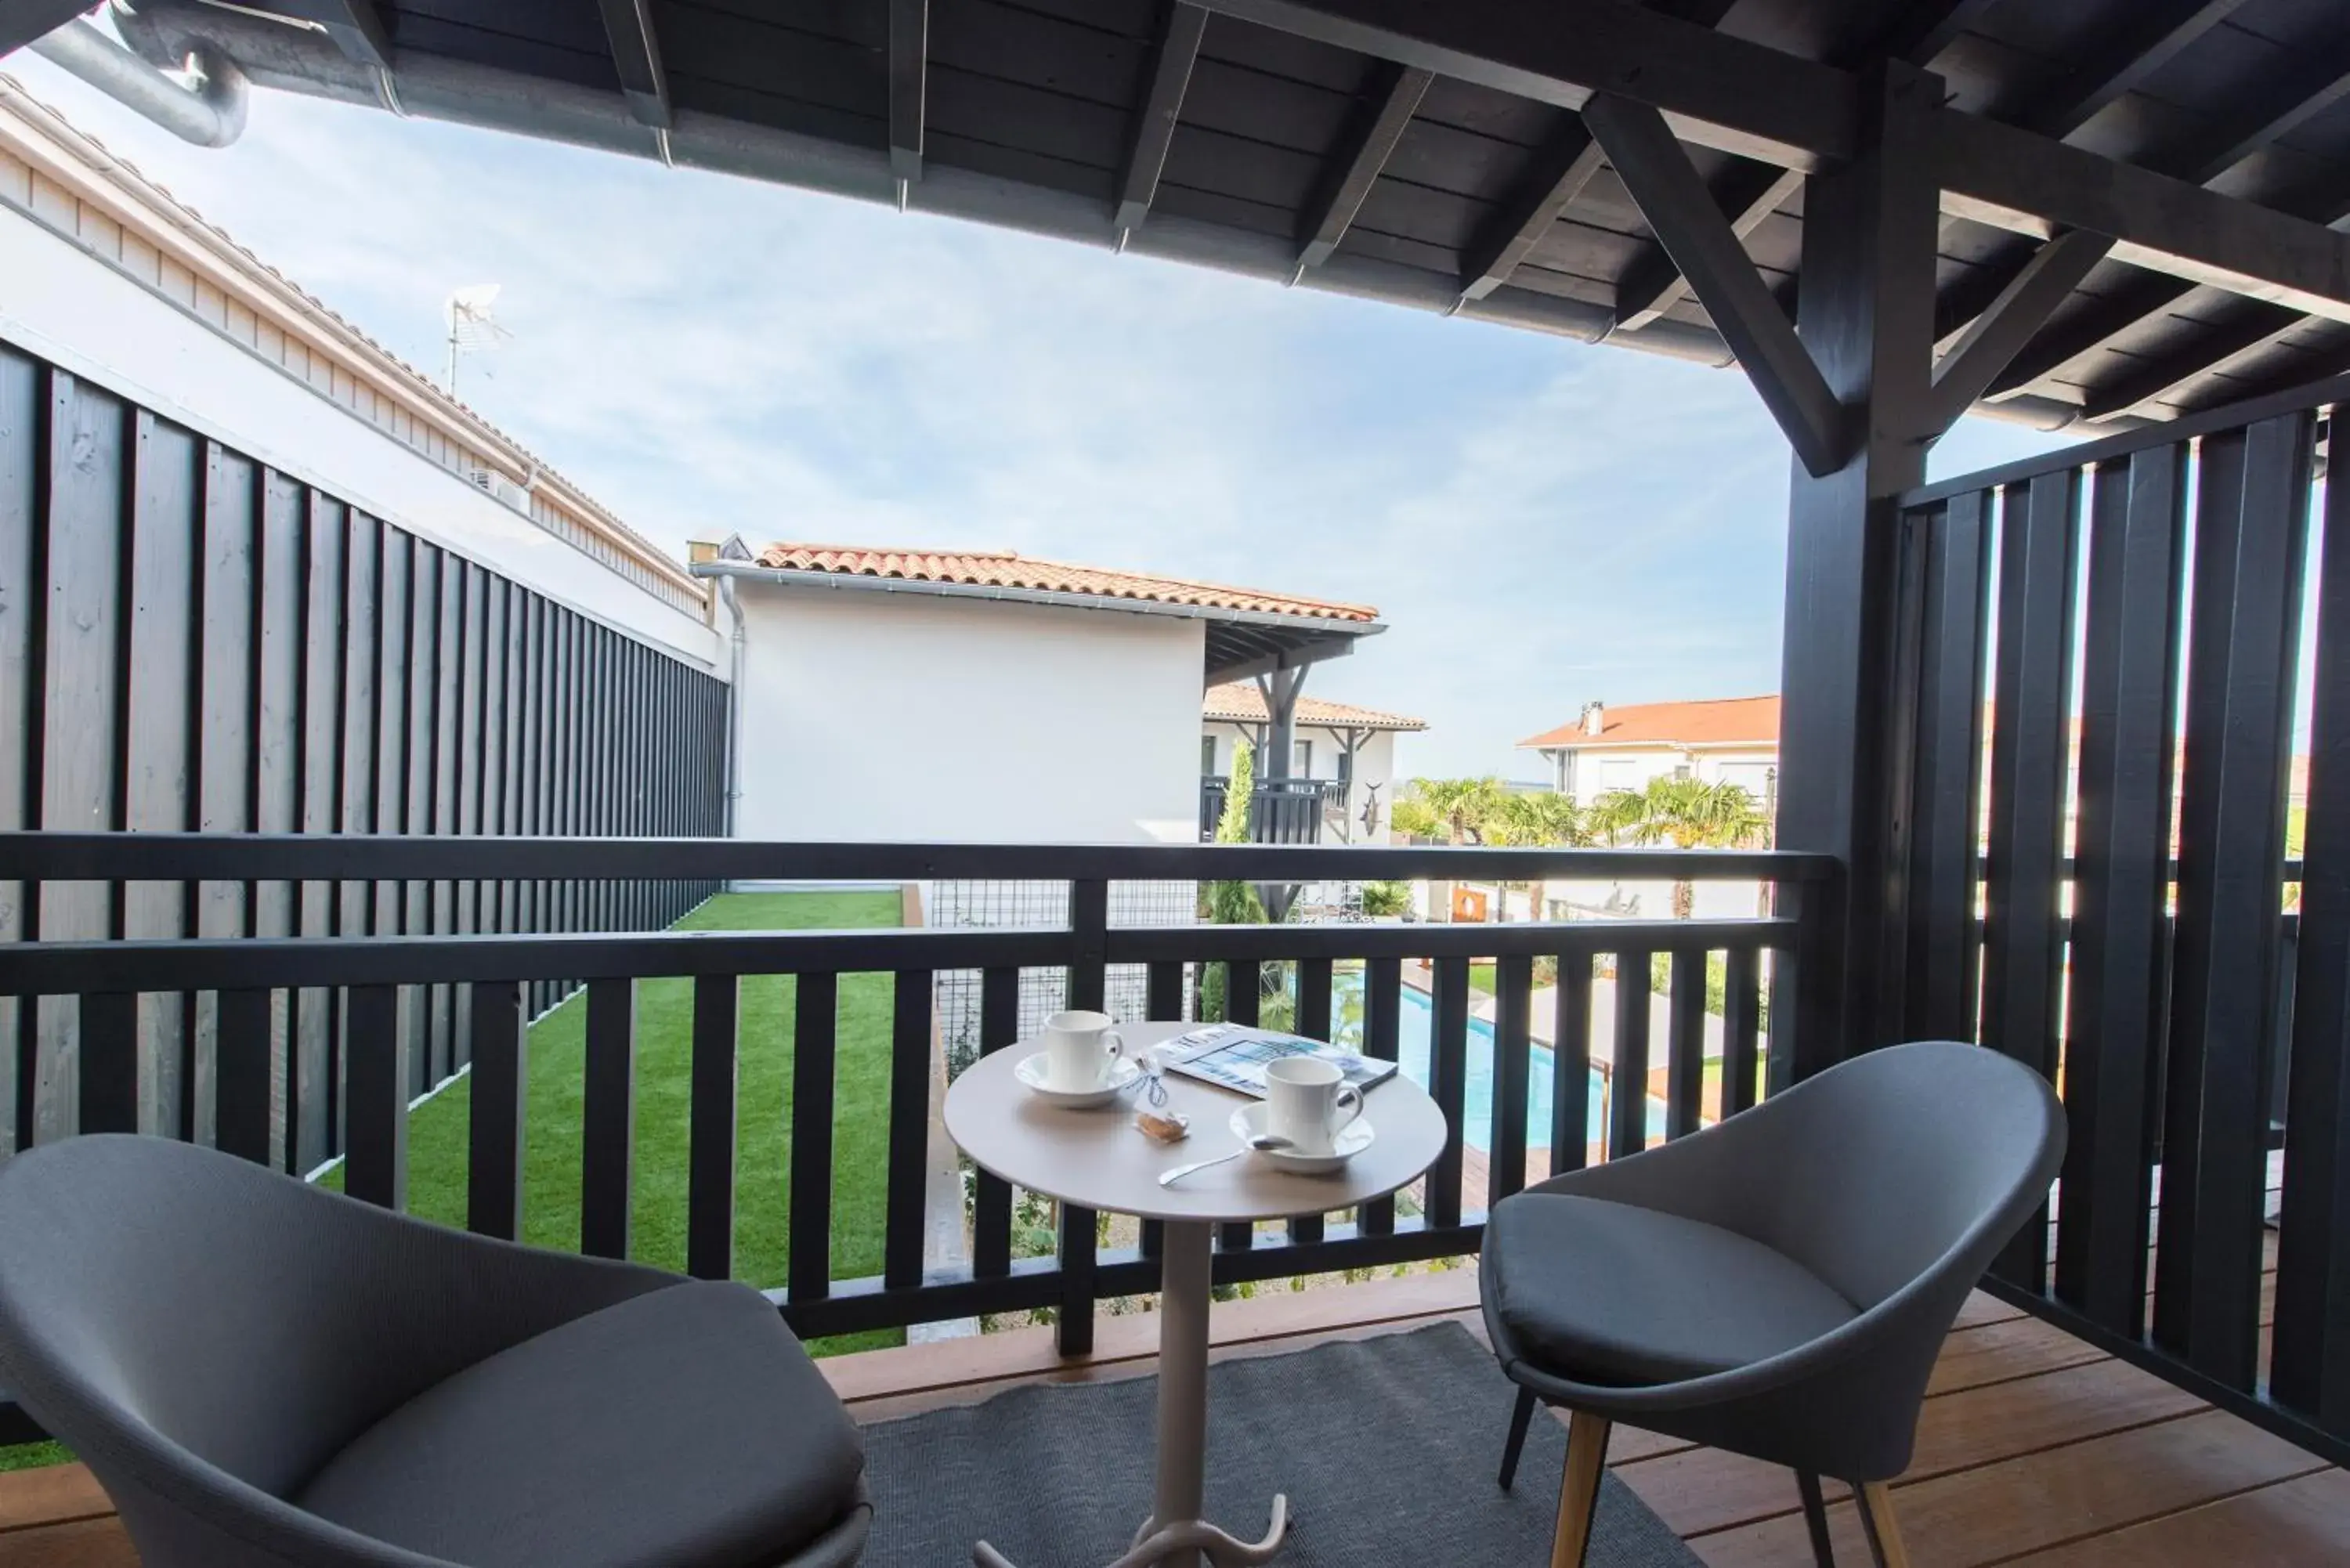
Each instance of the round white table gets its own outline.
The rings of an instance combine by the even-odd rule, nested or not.
[[[1397,1075],[1369,1092],[1364,1115],[1376,1137],[1338,1172],[1299,1176],[1254,1153],[1160,1187],[1160,1173],[1239,1147],[1230,1118],[1246,1098],[1172,1072],[1163,1075],[1170,1107],[1190,1116],[1190,1137],[1174,1144],[1159,1144],[1132,1126],[1142,1086],[1097,1108],[1069,1108],[1046,1103],[1018,1082],[1014,1070],[1037,1045],[1026,1041],[985,1056],[964,1072],[947,1091],[943,1113],[947,1132],[983,1171],[1070,1205],[1164,1221],[1160,1285],[1157,1464],[1154,1505],[1129,1550],[1109,1568],[1197,1567],[1203,1556],[1220,1568],[1265,1563],[1277,1552],[1286,1527],[1286,1498],[1274,1498],[1269,1532],[1257,1542],[1243,1542],[1201,1519],[1212,1236],[1216,1223],[1274,1220],[1353,1208],[1390,1194],[1423,1173],[1440,1156],[1447,1135],[1441,1113],[1423,1089]],[[1145,1023],[1120,1026],[1128,1053],[1139,1054],[1198,1024]],[[972,1552],[979,1568],[1013,1568],[983,1542]]]

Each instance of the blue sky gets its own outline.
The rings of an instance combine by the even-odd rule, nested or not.
[[[1376,604],[1392,629],[1308,679],[1307,692],[1424,716],[1432,731],[1405,743],[1405,773],[1537,774],[1514,741],[1571,717],[1582,704],[1753,694],[1776,688],[1788,461],[1784,443],[1741,375],[702,173],[271,93],[258,94],[244,139],[223,152],[182,145],[36,59],[19,54],[9,73],[389,348],[437,375],[443,355],[441,303],[454,286],[496,281],[512,342],[463,368],[463,396],[646,535],[675,548],[699,531],[857,544],[982,546]],[[2049,450],[2060,441],[2018,427],[1969,420],[1935,453],[1938,475]]]

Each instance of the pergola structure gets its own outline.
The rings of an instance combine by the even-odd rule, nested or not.
[[[1328,290],[1742,368],[1791,444],[1777,904],[1796,962],[1771,972],[1797,1077],[1907,1033],[1981,1037],[2064,1078],[2080,1160],[2065,1171],[2054,1288],[2112,1345],[2338,1457],[2350,1432],[2350,788],[2333,774],[2350,749],[2350,679],[2320,680],[2302,965],[2275,1331],[2277,1401],[2260,1387],[2264,1130],[2294,639],[2313,478],[2350,379],[2350,12],[2339,0],[863,0],[787,5],[723,0],[146,0],[114,21],[137,57],[107,56],[74,19],[82,0],[0,0],[0,54],[27,44],[169,119],[160,65],[192,57],[205,76],[196,140],[231,136],[244,83],[528,133]],[[2045,464],[1924,486],[1930,445],[1968,410],[2054,427],[2173,421]],[[1069,853],[1074,891],[1066,965],[1076,1006],[1097,1004],[1103,965],[1199,957],[1207,948],[1145,948],[1107,927],[1107,879],[1186,872],[1089,847]],[[2057,1017],[2067,908],[2130,963],[2095,969],[2102,1062]],[[2085,599],[2082,751],[2077,866],[2065,812],[2075,603]],[[2154,1344],[2143,1339],[2153,1098],[2166,1073]],[[1069,1308],[1097,1283],[1090,1215],[1064,1233]],[[2327,551],[2320,626],[2350,627],[2350,552]],[[2029,1228],[2002,1280],[2038,1301],[2049,1238]],[[118,853],[138,877],[270,874],[191,870],[143,846]],[[119,983],[66,954],[42,984],[100,992]],[[2088,593],[2076,593],[2083,493],[2095,468]],[[1466,1023],[1468,956],[1461,948],[1439,1012]],[[1995,643],[1988,813],[1976,783]],[[2189,491],[2194,496],[2191,637],[2181,634]],[[1460,1220],[1457,1168],[1430,1202],[1438,1221]],[[2174,914],[2170,753],[2182,752]],[[1315,864],[1250,850],[1250,877]],[[2327,526],[2350,529],[2350,487],[2334,486]],[[486,864],[544,876],[526,845]]]

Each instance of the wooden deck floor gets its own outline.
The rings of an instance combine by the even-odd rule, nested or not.
[[[1916,1465],[1895,1490],[1913,1564],[1924,1568],[2019,1563],[2033,1568],[2280,1568],[2350,1563],[2350,1475],[1981,1293],[1974,1296],[1945,1347],[1923,1416]],[[1146,1376],[1153,1369],[1156,1318],[1141,1314],[1103,1319],[1092,1358],[1061,1362],[1043,1329],[837,1357],[822,1365],[859,1419],[879,1419],[978,1398],[1024,1382]],[[1793,1478],[1775,1468],[1627,1430],[1618,1433],[1610,1459],[1617,1473],[1715,1568],[1810,1563]],[[1230,1303],[1214,1315],[1219,1357],[1276,1354],[1333,1338],[1374,1336],[1452,1317],[1477,1331],[1474,1270]],[[0,1562],[11,1568],[119,1568],[137,1562],[101,1491],[78,1465],[0,1476]],[[1840,1563],[1868,1561],[1849,1501],[1832,1506]],[[1507,1408],[1496,1404],[1493,1438],[1497,1456]],[[1527,1475],[1520,1484],[1548,1489],[1554,1478]]]

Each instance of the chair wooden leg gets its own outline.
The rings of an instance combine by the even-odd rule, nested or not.
[[[1607,1418],[1582,1411],[1574,1411],[1571,1417],[1551,1568],[1582,1568],[1589,1543],[1612,1423]]]
[[[1908,1562],[1887,1482],[1856,1483],[1855,1490],[1859,1512],[1877,1568],[1908,1568]]]
[[[1512,1488],[1515,1473],[1536,1404],[1536,1397],[1532,1390],[1521,1388],[1518,1392],[1511,1420],[1498,1479],[1500,1489],[1506,1492]]]
[[[1804,1512],[1817,1568],[1835,1568],[1834,1552],[1825,1511],[1825,1507],[1819,1477],[1815,1472],[1797,1470],[1796,1478]]]

